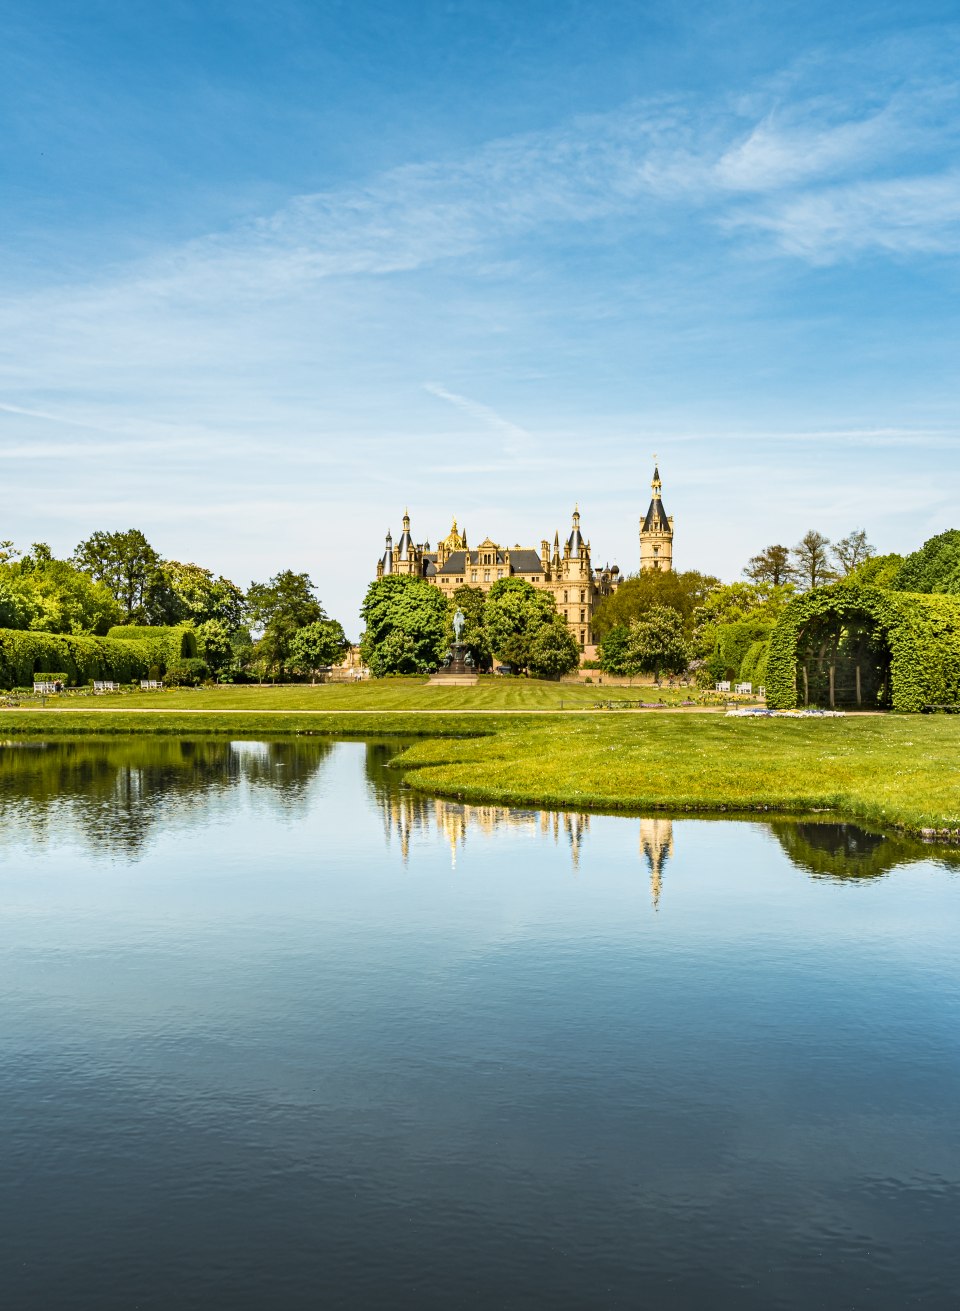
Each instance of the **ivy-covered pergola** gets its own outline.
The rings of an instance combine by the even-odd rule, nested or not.
[[[800,706],[883,708],[915,712],[932,705],[960,705],[960,596],[897,592],[844,583],[806,593],[789,602],[771,636],[766,681],[768,705],[776,709]]]

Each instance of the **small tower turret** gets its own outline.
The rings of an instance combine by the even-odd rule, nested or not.
[[[661,497],[661,481],[655,456],[655,465],[651,487],[652,495],[648,511],[640,526],[640,571],[672,571],[672,552],[674,532],[672,517],[666,516]]]

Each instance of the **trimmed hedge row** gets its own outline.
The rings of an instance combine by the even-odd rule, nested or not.
[[[165,667],[184,659],[197,658],[197,638],[195,629],[188,626],[153,627],[145,626],[126,625],[109,628],[106,636],[110,640],[139,643],[150,652],[150,664]]]
[[[769,650],[769,639],[754,641],[749,647],[740,667],[739,680],[743,682],[750,682],[761,687],[766,681]]]
[[[771,636],[766,680],[767,704],[774,708],[794,708],[798,703],[798,646],[808,625],[815,620],[832,620],[838,629],[848,622],[868,618],[891,652],[891,702],[893,710],[915,712],[930,704],[960,704],[960,596],[898,592],[840,582],[834,586],[815,589],[789,602]]]
[[[130,628],[111,629],[108,637],[79,636],[22,630],[0,629],[0,687],[28,687],[37,674],[66,673],[70,683],[81,684],[97,679],[128,683],[148,676],[152,666],[164,668],[179,661],[184,651],[195,653],[196,639],[192,629]]]

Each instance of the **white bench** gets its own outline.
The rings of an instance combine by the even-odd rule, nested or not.
[[[63,683],[56,681],[38,681],[34,680],[33,689],[35,694],[48,695],[56,694],[62,691]]]
[[[743,682],[736,684],[735,691],[737,695],[751,695],[753,690],[752,683],[750,682]]]
[[[140,680],[140,684],[141,690],[160,690],[162,687],[162,683],[157,680]]]
[[[715,684],[715,690],[718,692],[724,692],[729,693],[731,690],[731,683],[728,681],[720,681]]]
[[[94,694],[100,694],[120,691],[120,684],[112,681],[103,681],[95,680],[93,686],[94,690]]]

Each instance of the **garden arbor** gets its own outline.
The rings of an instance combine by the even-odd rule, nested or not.
[[[960,703],[960,597],[897,592],[842,583],[806,593],[787,604],[771,636],[766,685],[768,705],[778,708],[812,705],[843,708],[889,708],[901,711],[918,711],[929,705],[955,705]]]

